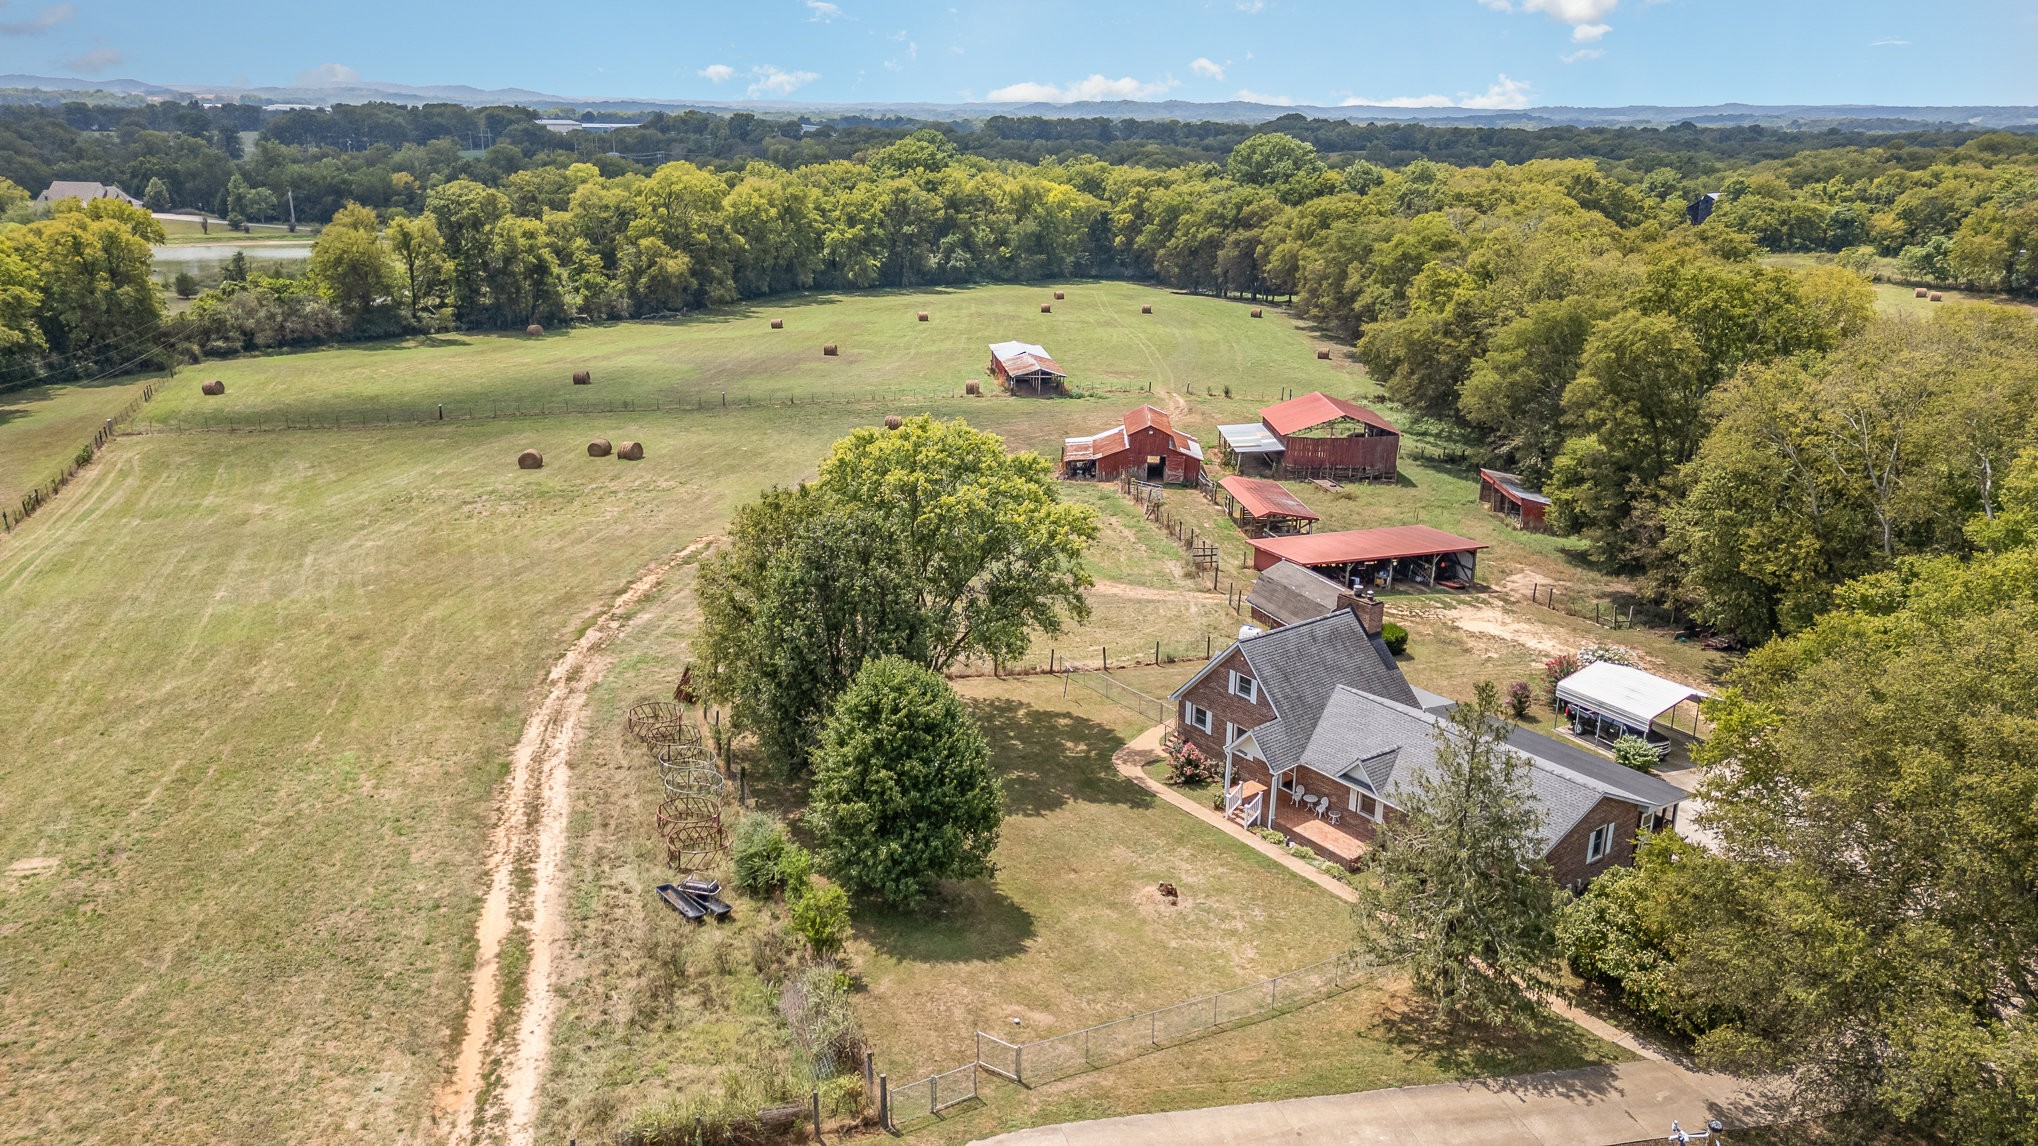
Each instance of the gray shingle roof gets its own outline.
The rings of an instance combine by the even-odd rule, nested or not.
[[[1262,573],[1248,594],[1248,604],[1283,625],[1291,625],[1325,615],[1337,608],[1341,589],[1337,583],[1303,566],[1282,560]]]
[[[1293,762],[1331,776],[1343,777],[1399,805],[1425,772],[1435,767],[1439,735],[1455,735],[1444,716],[1347,687],[1337,687],[1327,699]],[[1517,732],[1507,743],[1530,764],[1526,780],[1543,817],[1540,832],[1545,853],[1564,837],[1604,798],[1608,796],[1644,807],[1660,807],[1682,800],[1684,791],[1659,779],[1597,758],[1547,737]],[[1263,755],[1273,760],[1261,727],[1252,734]]]
[[[1348,610],[1339,610],[1327,615],[1244,639],[1238,645],[1278,715],[1253,731],[1262,753],[1277,770],[1291,765],[1303,752],[1333,691],[1345,686],[1411,706],[1418,701],[1383,642],[1367,635],[1358,618]]]

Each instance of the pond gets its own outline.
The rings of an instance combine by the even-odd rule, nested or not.
[[[165,269],[194,272],[222,267],[237,250],[245,253],[248,260],[287,263],[299,263],[309,258],[311,243],[264,241],[245,243],[156,245],[151,249],[157,267]]]

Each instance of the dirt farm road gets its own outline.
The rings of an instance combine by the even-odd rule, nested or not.
[[[569,754],[581,728],[590,692],[611,663],[605,649],[644,601],[659,589],[667,575],[717,540],[703,537],[644,570],[550,668],[545,697],[529,717],[515,750],[490,843],[488,889],[477,925],[478,944],[463,1039],[452,1069],[433,1106],[431,1136],[454,1144],[493,1140],[524,1144],[533,1140],[537,1095],[546,1064],[556,1004],[550,980],[554,950],[565,938],[567,824],[569,820]],[[515,1016],[499,1015],[499,974],[504,943],[520,931],[530,950],[521,1007]],[[483,1099],[483,1082],[489,1063],[496,1063],[501,1086]],[[512,897],[520,868],[531,874],[529,895]]]

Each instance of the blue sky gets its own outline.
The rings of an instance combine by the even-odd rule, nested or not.
[[[1108,98],[1446,104],[1480,107],[1724,103],[2038,104],[2038,0],[946,0],[591,0],[574,6],[361,0],[338,6],[237,2],[166,5],[159,0],[0,0],[0,71],[128,77],[159,82],[280,84],[326,77],[536,89],[568,95],[658,98],[913,101]]]

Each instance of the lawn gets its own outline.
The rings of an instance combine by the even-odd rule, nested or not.
[[[131,377],[92,383],[58,383],[0,392],[0,505],[11,513],[28,490],[53,477],[90,442],[105,420],[122,410],[142,389],[146,381]]]
[[[975,1030],[1035,1039],[1247,983],[1328,957],[1349,945],[1345,905],[1267,857],[1168,805],[1114,771],[1110,754],[1146,722],[1086,690],[1033,679],[966,682],[961,688],[990,739],[1005,788],[1007,809],[994,880],[959,886],[931,909],[913,914],[869,914],[859,919],[850,957],[867,985],[859,1006],[882,1068],[896,1084],[970,1061]],[[1619,1058],[1620,1052],[1566,1025],[1533,1040],[1479,1035],[1440,1040],[1422,1031],[1397,983],[1388,978],[1294,1012],[1029,1090],[985,1079],[982,1106],[962,1108],[908,1136],[917,1141],[954,1142],[1043,1122],[1431,1082],[1468,1075],[1556,1069]],[[1187,674],[1163,669],[1129,678],[1158,693]],[[1182,901],[1170,906],[1154,890],[1161,880],[1176,884]]]
[[[1151,395],[1201,435],[1252,405],[1220,391],[1364,390],[1355,366],[1317,361],[1307,334],[1234,304],[1121,284],[1077,283],[1047,316],[1037,287],[797,298],[689,319],[247,357],[180,373],[143,415],[157,432],[216,421],[344,428],[126,435],[0,549],[0,695],[0,870],[0,1140],[410,1141],[431,1133],[430,1109],[461,1036],[489,834],[512,749],[555,660],[646,565],[724,527],[736,503],[811,472],[833,439],[893,412],[959,416],[1053,457],[1063,436],[1102,428]],[[892,1077],[963,1060],[979,1022],[1054,1029],[1289,968],[1336,949],[1343,919],[1312,886],[1146,797],[1105,764],[1137,718],[1051,681],[974,679],[964,685],[997,740],[1014,801],[997,883],[962,891],[945,916],[864,920],[856,942],[867,1018]],[[799,1080],[750,950],[769,908],[706,940],[676,934],[645,892],[661,869],[650,822],[656,782],[619,736],[629,702],[669,694],[697,623],[684,569],[620,636],[572,758],[569,914],[540,1134],[588,1138],[687,1089],[765,1101]],[[1368,992],[1108,1072],[993,1102],[973,1125],[1440,1077],[1585,1054],[1565,1039],[1463,1059],[1395,1033],[1392,999]],[[1240,619],[1188,572],[1178,548],[1109,487],[1064,487],[1105,517],[1093,617],[1043,646],[1123,661],[1195,653],[1235,632]],[[0,400],[0,477],[23,483],[61,464],[139,383],[15,393]],[[1061,402],[959,396],[995,339],[1042,340],[1095,396]],[[1449,517],[1464,488],[1416,472],[1408,489],[1364,488],[1334,511],[1352,522],[1420,512]],[[631,412],[463,420],[463,415],[565,402],[632,403]],[[633,464],[584,456],[592,437],[644,440],[648,458]],[[1190,890],[1184,907],[1148,914],[1132,898],[1162,878]],[[1279,1068],[1298,1029],[1348,1052]],[[443,404],[452,421],[382,426],[381,418]],[[1521,553],[1563,569],[1560,543],[1524,538]],[[1411,676],[1448,656],[1418,629]],[[1189,669],[1180,665],[1131,674],[1158,694]],[[1168,1067],[1226,1052],[1239,1072]],[[542,471],[514,468],[525,447],[545,451]],[[227,381],[225,398],[199,398],[207,377]],[[1226,577],[1243,546],[1225,537]]]

